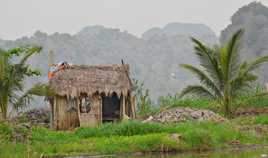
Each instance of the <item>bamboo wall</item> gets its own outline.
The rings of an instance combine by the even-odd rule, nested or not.
[[[91,109],[89,113],[81,113],[80,110],[80,106],[79,101],[77,98],[75,104],[75,109],[77,110],[70,110],[68,105],[70,104],[68,101],[67,97],[55,96],[53,102],[51,102],[52,114],[52,127],[55,129],[60,130],[64,130],[73,128],[81,126],[82,127],[93,127],[98,125],[102,123],[102,100],[100,95],[96,95],[92,96],[92,104]],[[130,95],[126,96],[121,95],[120,98],[120,119],[123,119],[126,115],[130,118],[135,118],[135,97]]]

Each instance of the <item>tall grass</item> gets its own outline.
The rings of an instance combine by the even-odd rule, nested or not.
[[[165,96],[167,97],[162,97],[159,99],[159,103],[161,108],[171,108],[182,107],[186,107],[202,109],[210,109],[215,108],[216,103],[215,101],[203,98],[195,98],[197,97],[189,98],[190,97],[181,99],[175,96]]]
[[[256,87],[252,89],[248,89],[244,91],[244,92],[237,96],[234,102],[234,106],[239,107],[257,107],[255,108],[262,107],[268,107],[268,94],[264,94],[267,92],[267,90],[260,86],[256,86]],[[263,94],[264,95],[257,95],[259,94]]]
[[[78,128],[75,132],[75,134],[83,138],[94,137],[98,137],[117,136],[124,136],[143,135],[153,133],[173,132],[177,132],[171,128],[173,126],[169,125],[165,125],[157,123],[142,123],[138,121],[126,121],[128,122],[123,122],[118,124],[114,124],[110,123],[104,124],[96,128]]]
[[[175,95],[174,96],[170,96],[160,97],[159,99],[159,103],[160,107],[156,110],[160,111],[163,109],[175,108],[180,107],[185,107],[201,109],[209,109],[214,111],[221,112],[222,108],[215,100],[211,100],[204,98],[198,98],[193,96],[191,97],[184,98],[180,98]],[[257,108],[262,107],[268,107],[268,94],[265,89],[259,86],[255,86],[257,87],[251,89],[247,89],[234,98],[231,109],[235,110],[240,107],[253,107]]]

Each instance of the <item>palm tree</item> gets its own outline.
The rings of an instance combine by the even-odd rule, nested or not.
[[[7,118],[7,114],[9,109],[15,109],[17,110],[26,106],[31,100],[33,95],[43,96],[46,95],[53,95],[52,91],[47,85],[38,83],[31,88],[24,92],[24,79],[27,77],[36,76],[40,75],[40,72],[36,70],[31,68],[26,62],[31,56],[41,51],[41,47],[35,46],[28,46],[26,47],[15,48],[8,51],[0,50],[0,111],[2,114],[2,118],[5,119]],[[13,61],[14,58],[18,58],[19,61],[15,63]]]
[[[183,89],[180,95],[182,97],[187,94],[192,94],[216,100],[219,104],[223,106],[226,115],[230,117],[232,112],[231,107],[233,99],[241,92],[252,85],[252,82],[257,80],[257,76],[253,74],[253,70],[257,68],[263,63],[268,61],[268,56],[259,57],[249,62],[240,60],[239,51],[240,39],[243,34],[243,30],[241,29],[234,33],[229,41],[224,45],[213,47],[207,46],[195,38],[191,38],[194,44],[195,53],[199,60],[200,66],[201,68],[186,64],[181,64],[181,67],[188,70],[194,74],[200,80],[200,84],[194,85],[190,85]]]

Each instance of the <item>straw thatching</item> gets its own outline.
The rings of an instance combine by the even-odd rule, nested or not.
[[[55,91],[57,95],[64,96],[78,97],[82,93],[86,93],[87,95],[91,95],[96,92],[102,93],[103,91],[107,95],[113,92],[117,92],[115,93],[120,94],[126,95],[131,89],[131,82],[128,75],[129,71],[129,65],[112,64],[114,65],[108,65],[86,66],[85,65],[79,66],[73,66],[63,71],[58,72],[50,81],[50,84]]]

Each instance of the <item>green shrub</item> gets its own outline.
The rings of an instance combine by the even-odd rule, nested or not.
[[[246,107],[268,107],[268,97],[267,93],[265,96],[265,94],[267,91],[263,87],[257,86],[254,88],[248,89],[244,91],[244,92],[240,94],[235,98],[234,103],[233,103],[235,107],[241,107],[239,106]],[[262,94],[264,95],[259,95]]]
[[[0,123],[0,134],[7,135],[11,135],[12,133],[12,127],[9,125],[5,123]]]
[[[94,128],[78,128],[75,132],[76,135],[83,138],[93,137],[112,136],[125,136],[140,135],[152,133],[156,133],[167,132],[168,130],[167,126],[161,125],[163,124],[153,123],[144,123],[137,121],[127,121],[125,122],[120,123],[116,124],[108,123],[98,126],[100,127]]]
[[[255,120],[255,124],[257,124],[268,125],[268,115],[259,115],[261,116],[256,116]]]
[[[55,142],[59,143],[64,142],[69,142],[73,141],[78,138],[73,134],[71,132],[65,131],[55,131],[42,127],[34,127],[32,130],[32,135],[31,140],[35,142],[49,143],[53,143]]]

